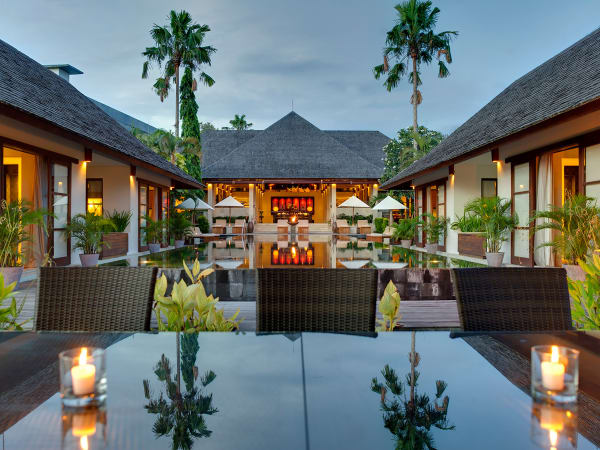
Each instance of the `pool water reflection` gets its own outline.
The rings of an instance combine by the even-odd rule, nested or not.
[[[174,250],[140,256],[109,263],[107,265],[156,266],[166,268],[180,268],[183,260],[190,263],[197,257],[204,267],[213,267],[217,269],[243,269],[283,267],[330,268],[370,268],[389,269],[417,267],[432,268],[479,266],[478,264],[404,248],[400,246],[370,242],[363,239],[351,238],[343,240],[330,236],[312,236],[292,242],[276,235],[258,235],[248,239],[232,238],[189,246]]]

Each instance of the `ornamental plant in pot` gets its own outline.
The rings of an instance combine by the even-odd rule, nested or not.
[[[443,217],[437,217],[430,213],[424,213],[421,222],[422,223],[426,234],[427,242],[425,246],[427,253],[436,253],[439,247],[439,241],[445,234],[449,222],[447,218]]]
[[[126,255],[128,251],[128,234],[126,231],[130,223],[132,215],[132,211],[120,211],[114,210],[111,212],[105,211],[105,216],[113,225],[113,227],[108,227],[103,234],[102,239],[105,243],[100,254],[102,259],[106,258]]]
[[[83,251],[79,255],[82,267],[92,267],[97,266],[100,253],[105,245],[110,245],[103,241],[103,234],[108,230],[114,229],[113,223],[104,217],[91,213],[77,214],[66,227],[64,232],[65,236],[73,238],[73,248]]]
[[[49,215],[49,212],[43,209],[33,210],[30,203],[25,201],[9,202],[3,200],[0,206],[0,272],[3,276],[5,285],[9,285],[16,281],[17,285],[22,275],[26,257],[26,250],[32,239],[29,230],[32,226],[38,226],[42,227],[43,232],[46,233],[46,228],[45,217]]]
[[[593,198],[582,195],[568,196],[562,206],[549,205],[549,210],[536,212],[531,221],[535,223],[533,232],[549,229],[555,231],[553,240],[542,244],[537,247],[550,246],[558,257],[562,259],[563,265],[570,279],[585,281],[585,274],[582,268],[576,263],[580,260],[585,261],[600,242],[600,209]]]
[[[408,219],[402,219],[397,223],[392,226],[394,227],[393,234],[393,239],[402,241],[401,242],[402,247],[406,248],[410,248],[412,241],[414,237],[416,227],[418,224],[418,219],[414,218],[410,218]]]
[[[476,199],[468,203],[465,207],[465,213],[474,215],[480,218],[484,225],[484,230],[486,254],[486,258],[489,266],[494,267],[501,267],[504,255],[501,251],[502,244],[508,240],[511,232],[518,225],[518,218],[511,215],[511,201],[508,199],[497,197],[486,197]]]
[[[148,216],[143,216],[146,222],[145,231],[146,240],[150,253],[155,253],[159,251],[161,247],[160,243],[162,239],[163,235],[164,226],[165,224],[163,220],[155,220]]]
[[[185,213],[178,212],[173,209],[168,220],[169,231],[174,240],[175,248],[179,248],[183,247],[185,242],[185,238],[191,234],[190,227],[192,227],[192,222],[186,217]]]

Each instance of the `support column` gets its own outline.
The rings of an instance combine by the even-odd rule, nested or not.
[[[255,217],[255,185],[251,183],[250,185],[249,183],[249,212],[248,216],[249,222],[254,221]]]
[[[212,208],[215,205],[214,198],[213,184],[208,182],[207,187],[207,202]],[[212,230],[213,218],[213,210],[209,210],[208,209],[207,214],[210,230]]]
[[[129,179],[129,198],[130,210],[132,214],[131,220],[129,225],[128,246],[128,254],[134,254],[138,252],[138,238],[139,240],[138,231],[139,219],[138,184],[136,176],[130,174]]]
[[[330,191],[330,201],[331,199],[330,208],[330,220],[334,223],[337,216],[336,207],[337,209],[336,200],[336,184],[334,183],[330,185],[331,190]]]

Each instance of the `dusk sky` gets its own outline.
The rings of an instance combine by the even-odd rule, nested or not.
[[[169,9],[187,9],[196,22],[211,26],[205,42],[217,48],[212,66],[203,69],[217,81],[211,88],[200,85],[196,94],[199,107],[199,120],[212,122],[218,127],[225,126],[234,115],[244,113],[256,129],[263,129],[290,111],[293,99],[294,110],[322,129],[379,130],[392,137],[397,130],[411,125],[410,85],[407,80],[390,93],[373,76],[371,67],[381,63],[386,31],[394,25],[396,1],[257,0],[252,2],[228,0],[180,1],[44,1],[4,1],[0,18],[0,38],[43,64],[69,63],[85,73],[71,78],[74,85],[85,94],[158,127],[172,129],[174,121],[174,92],[163,104],[152,91],[152,84],[159,72],[156,66],[148,80],[141,79],[143,59],[141,52],[153,43],[148,33],[154,23],[166,24]],[[419,124],[447,133],[451,132],[513,81],[595,29],[599,24],[600,3],[596,0],[580,0],[576,2],[516,0],[492,1],[470,0],[438,0],[433,3],[441,9],[437,31],[455,30],[461,33],[454,42],[450,78],[438,79],[435,65],[423,68],[423,102],[419,109]]]

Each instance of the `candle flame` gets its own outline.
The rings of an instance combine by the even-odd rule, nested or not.
[[[558,347],[556,346],[552,346],[551,349],[551,362],[554,363],[558,363],[559,359]]]
[[[556,447],[556,445],[558,441],[558,435],[557,431],[553,430],[550,430],[549,433],[549,438],[551,447]]]
[[[80,438],[80,446],[81,450],[88,450],[88,441],[87,436],[84,436]]]
[[[79,365],[83,365],[86,364],[87,358],[87,348],[83,347],[85,348],[82,348],[81,353],[79,359]]]

